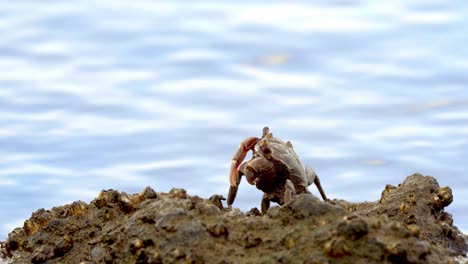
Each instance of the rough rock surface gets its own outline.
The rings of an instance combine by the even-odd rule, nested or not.
[[[30,219],[26,220],[22,228],[17,228],[9,234],[7,241],[1,243],[1,253],[13,263],[457,263],[468,251],[467,239],[453,224],[452,216],[443,209],[454,200],[449,187],[440,188],[434,178],[415,174],[407,177],[398,187],[387,185],[377,202],[351,203],[341,200],[336,200],[326,203],[310,194],[300,195],[284,206],[270,208],[266,215],[261,215],[256,208],[245,214],[236,209],[230,210],[223,208],[221,195],[215,195],[208,199],[188,195],[184,189],[173,189],[168,193],[158,193],[148,187],[139,194],[130,195],[113,190],[102,191],[89,205],[81,201],[47,210],[41,209],[33,213]]]

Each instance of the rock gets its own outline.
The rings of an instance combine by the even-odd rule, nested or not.
[[[227,199],[225,198],[221,195],[212,195],[209,199],[215,206],[222,210],[223,209],[224,209],[222,202],[223,201]]]
[[[217,223],[215,224],[211,224],[207,229],[208,232],[214,237],[222,237],[227,238],[229,234],[227,227],[223,224],[221,223]]]
[[[64,236],[56,241],[54,247],[54,257],[61,257],[71,250],[73,246],[73,240],[71,236],[67,235]]]
[[[187,216],[187,212],[183,209],[179,208],[167,208],[169,209],[165,211],[165,213],[161,215],[155,224],[155,227],[161,229],[171,232],[173,232],[177,230],[178,223],[181,218],[183,218]]]
[[[344,211],[340,208],[331,204],[321,201],[316,197],[311,194],[305,193],[299,195],[289,203],[284,206],[291,211],[286,214],[290,214],[300,219],[308,217],[316,217],[321,216],[324,214],[332,213],[333,214],[344,214]]]
[[[44,263],[48,261],[49,260],[53,259],[54,256],[53,249],[51,246],[44,245],[40,245],[32,254],[31,259],[31,263]]]
[[[124,192],[123,192],[119,195],[118,199],[118,203],[121,210],[126,213],[130,213],[134,211],[137,203],[137,200],[133,197],[130,196]]]
[[[99,193],[98,197],[91,202],[94,205],[98,208],[100,208],[109,204],[117,203],[120,195],[117,191],[110,189],[108,190],[104,190]]]
[[[150,199],[157,199],[157,194],[151,187],[147,186],[143,191],[138,194],[138,197],[139,195],[141,201],[142,201]]]
[[[225,199],[220,195],[214,195],[207,199],[188,195],[185,190],[173,188],[169,193],[157,193],[149,187],[137,194],[128,194],[114,190],[104,190],[89,204],[80,201],[46,210],[41,209],[33,213],[23,226],[12,231],[5,242],[0,242],[0,253],[15,263],[241,263],[455,263],[463,261],[468,249],[466,238],[454,225],[452,215],[444,210],[454,199],[450,187],[440,187],[434,177],[415,174],[407,177],[398,187],[391,185],[385,187],[380,198],[374,202],[352,203],[342,200],[324,202],[310,194],[299,195],[283,206],[273,206],[263,215],[255,208],[246,214],[239,210],[225,208],[222,203]]]
[[[369,232],[369,228],[366,222],[361,218],[355,218],[351,219],[351,220],[346,217],[343,221],[339,222],[337,228],[338,233],[346,238],[351,240],[355,240],[359,239],[364,236]]]
[[[436,179],[430,176],[424,176],[420,174],[414,174],[407,177],[398,187],[387,185],[382,193],[379,202],[367,203],[349,203],[344,201],[334,200],[337,204],[344,208],[354,208],[354,212],[364,217],[385,215],[397,223],[405,225],[411,234],[449,249],[452,255],[456,255],[465,254],[468,250],[467,244],[462,233],[453,223],[452,215],[443,210],[453,201],[452,190],[448,187],[440,187]],[[399,228],[400,235],[406,236]]]
[[[169,195],[170,198],[181,199],[188,199],[188,196],[186,190],[177,188],[174,188],[170,190]]]

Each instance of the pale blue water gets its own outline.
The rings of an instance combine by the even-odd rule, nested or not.
[[[454,215],[455,225],[468,232],[468,179],[466,175],[468,148],[468,7],[467,1],[358,1],[351,0],[317,1],[133,1],[118,0],[106,1],[9,1],[3,0],[0,6],[0,240],[38,209],[48,208],[78,200],[90,201],[103,189],[115,188],[130,193],[138,192],[148,185],[159,191],[168,191],[172,187],[186,188],[192,195],[208,197],[215,193],[226,195],[229,187],[228,174],[231,158],[239,142],[247,136],[260,136],[263,126],[268,125],[276,136],[292,141],[303,162],[315,168],[329,197],[357,201],[377,201],[386,183],[396,185],[408,175],[417,172],[435,176],[442,186],[452,186],[455,199],[447,210]],[[245,211],[260,204],[261,192],[243,181],[235,204]]]

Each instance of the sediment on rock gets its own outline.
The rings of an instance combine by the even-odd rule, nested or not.
[[[461,256],[468,251],[465,237],[453,224],[452,216],[443,209],[454,200],[449,187],[440,187],[434,178],[416,174],[407,177],[398,187],[387,185],[378,202],[352,203],[337,199],[327,203],[310,194],[298,195],[289,203],[281,207],[271,207],[264,216],[254,209],[247,213],[243,213],[237,209],[230,210],[223,207],[222,195],[214,195],[207,199],[188,195],[184,189],[173,189],[168,193],[159,193],[148,187],[138,194],[131,195],[113,190],[102,191],[91,203],[77,202],[47,210],[41,209],[33,213],[23,226],[12,231],[0,251],[16,263],[239,263],[416,263],[450,263],[454,261],[453,256]]]

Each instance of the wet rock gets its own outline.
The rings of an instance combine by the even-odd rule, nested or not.
[[[263,216],[257,209],[243,214],[238,208],[228,209],[222,206],[223,197],[215,194],[208,199],[188,195],[185,190],[173,188],[169,193],[156,192],[148,186],[139,194],[128,194],[114,190],[104,190],[89,204],[80,201],[48,210],[41,209],[33,213],[23,226],[12,231],[1,247],[0,252],[16,263],[242,263],[451,263],[453,256],[463,256],[468,250],[466,236],[456,228],[454,219],[445,209],[454,199],[449,187],[440,187],[433,177],[414,174],[406,178],[398,187],[387,185],[376,202],[353,203],[342,200],[323,202],[311,194],[298,195],[285,206],[273,206]]]

